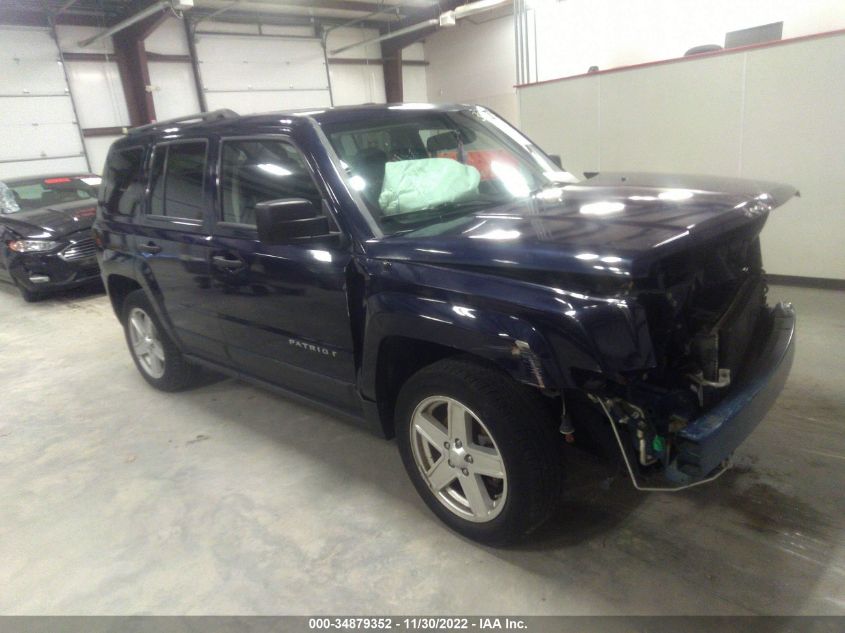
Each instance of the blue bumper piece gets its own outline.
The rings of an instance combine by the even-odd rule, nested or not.
[[[705,414],[695,420],[677,434],[677,455],[666,468],[665,475],[669,480],[681,484],[689,484],[706,477],[723,463],[764,418],[782,390],[791,368],[795,350],[795,313],[791,305],[781,303],[770,310],[771,328],[758,357],[745,373],[745,378],[735,384],[730,394]]]

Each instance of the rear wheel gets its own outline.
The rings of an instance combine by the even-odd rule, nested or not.
[[[559,439],[552,421],[536,394],[497,369],[467,358],[443,360],[423,369],[408,380],[398,396],[396,425],[398,442],[405,467],[419,494],[434,513],[449,526],[469,538],[491,544],[502,544],[517,540],[540,525],[554,510],[560,497],[561,473],[558,448]]]
[[[123,321],[127,343],[136,366],[147,382],[158,389],[165,391],[176,391],[189,386],[195,381],[198,369],[187,362],[161,325],[146,295],[143,290],[136,290],[128,295],[123,305]]]

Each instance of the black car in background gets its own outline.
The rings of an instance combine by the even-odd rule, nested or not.
[[[91,228],[96,212],[96,200],[101,178],[93,174],[64,174],[41,177],[34,177],[2,181],[10,190],[13,201],[0,208],[0,280],[15,284],[26,302],[36,301],[48,292],[99,281],[99,274]]]

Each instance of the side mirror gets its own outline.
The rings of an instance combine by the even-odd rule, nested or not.
[[[311,201],[299,198],[271,200],[259,203],[255,206],[257,231],[259,240],[263,243],[270,245],[276,245],[287,244],[310,238],[324,237],[330,234],[328,218],[318,211]]]

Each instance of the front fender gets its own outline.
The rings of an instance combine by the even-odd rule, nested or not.
[[[382,343],[392,337],[403,337],[449,347],[484,358],[498,365],[518,381],[540,388],[555,388],[562,383],[561,372],[551,346],[539,330],[526,320],[517,316],[434,298],[415,296],[407,293],[384,291],[369,298],[367,304],[367,318],[361,380],[362,391],[366,397],[374,399],[378,358]]]
[[[385,339],[397,337],[429,342],[485,358],[497,364],[519,381],[540,388],[561,389],[575,386],[571,369],[608,373],[650,367],[654,362],[644,313],[640,306],[620,299],[590,297],[561,289],[467,271],[401,262],[373,262],[366,271],[368,280],[364,294],[363,344],[359,386],[365,398],[374,398],[380,350]]]

